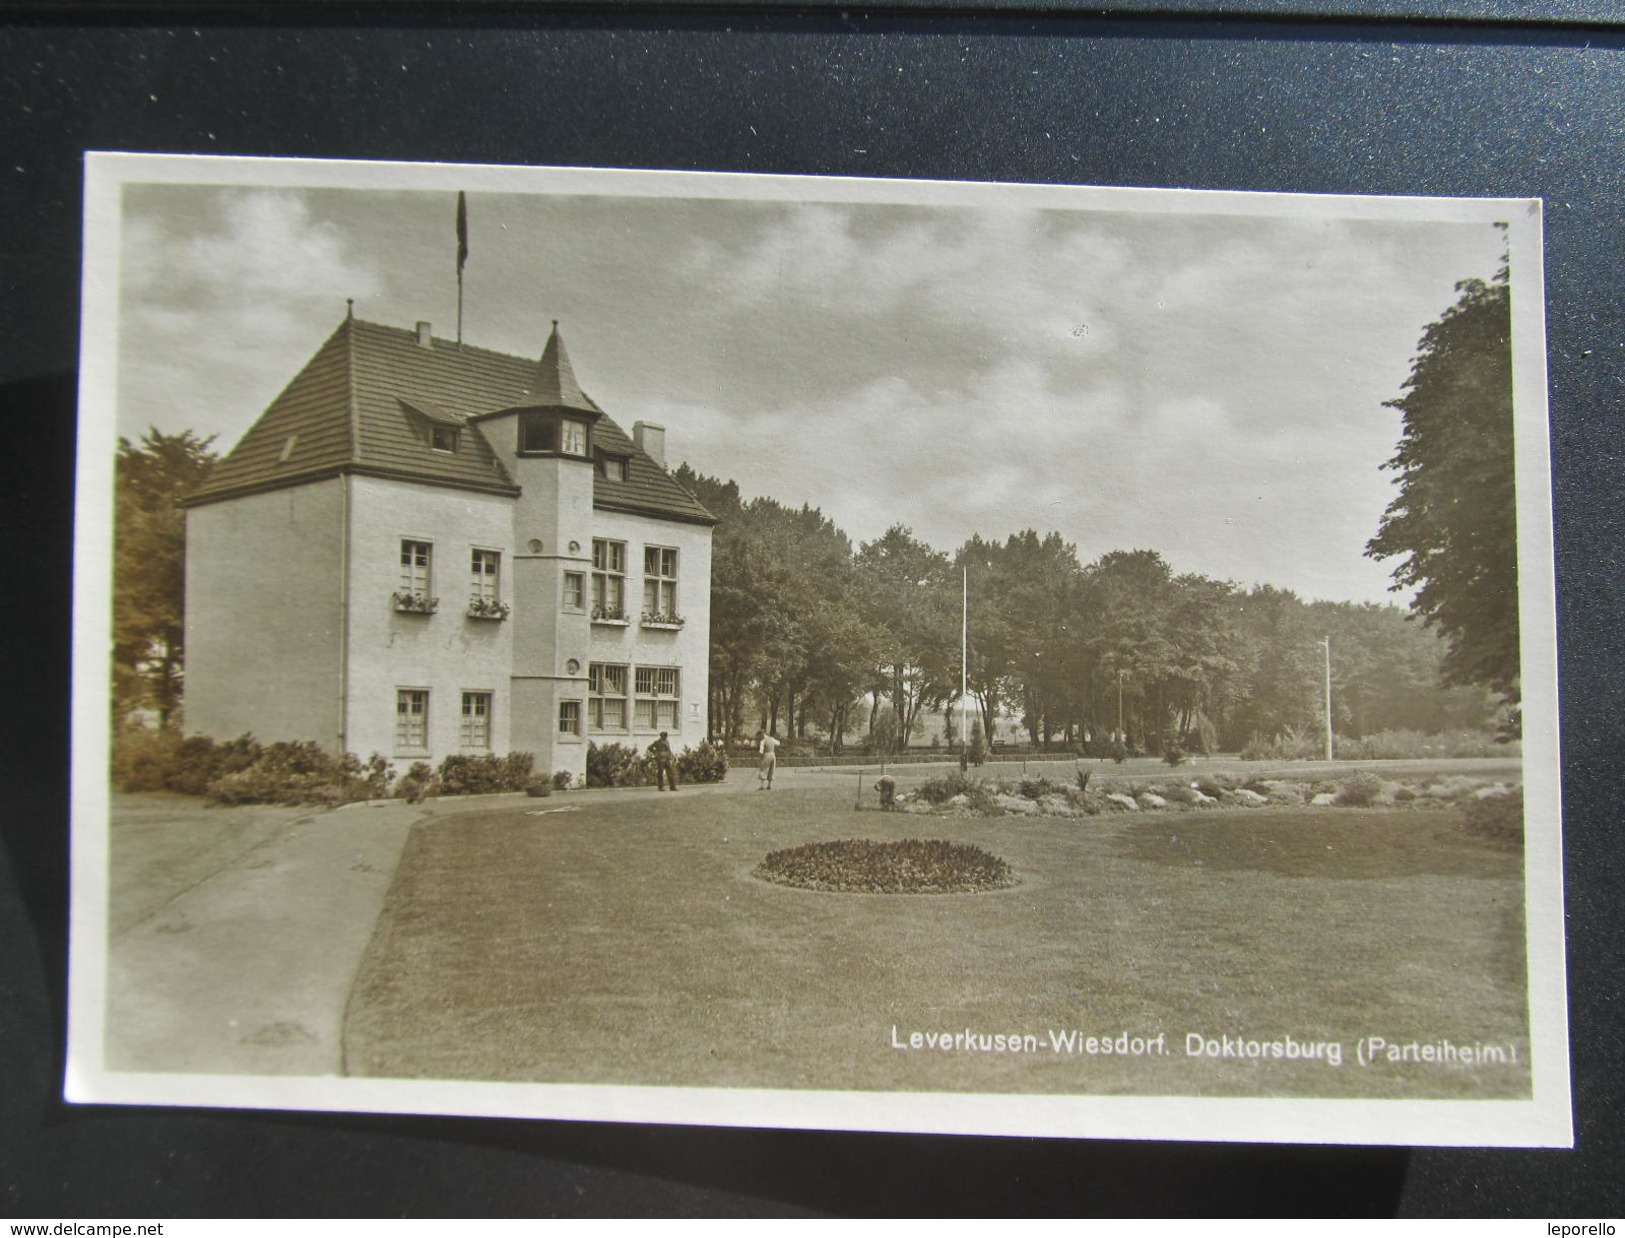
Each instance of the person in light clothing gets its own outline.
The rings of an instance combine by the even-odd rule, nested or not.
[[[759,780],[761,785],[758,789],[770,791],[776,766],[776,751],[781,742],[774,737],[762,730],[759,734],[758,748],[760,755]]]

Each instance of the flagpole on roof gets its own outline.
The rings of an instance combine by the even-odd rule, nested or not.
[[[461,348],[463,336],[464,269],[468,255],[468,241],[466,195],[463,191],[459,191],[457,204],[456,229],[458,246],[457,259],[457,286],[458,294],[457,317],[457,344]]]

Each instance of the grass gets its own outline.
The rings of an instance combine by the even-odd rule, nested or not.
[[[415,826],[351,1000],[345,1051],[351,1073],[409,1077],[702,1086],[1142,1095],[1509,1098],[1529,1095],[1520,856],[1463,832],[1451,810],[1287,809],[1066,819],[959,818],[931,823],[945,837],[1008,859],[1020,885],[967,898],[843,898],[765,883],[751,875],[765,853],[865,833],[883,841],[919,831],[919,819],[871,812],[855,819],[844,783],[756,794],[575,800],[573,812],[527,817],[524,805],[475,809]],[[896,1035],[963,1030],[1044,1035],[1051,1029],[1167,1038],[1163,1057],[923,1052],[896,1048]],[[1354,1040],[1365,1037],[1517,1045],[1519,1067],[1355,1066]],[[1188,1035],[1339,1040],[1346,1065],[1187,1058]]]

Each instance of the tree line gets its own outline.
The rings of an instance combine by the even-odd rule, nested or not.
[[[684,464],[675,477],[719,518],[712,554],[711,737],[728,744],[764,728],[841,750],[859,736],[887,749],[938,734],[951,743],[961,689],[961,604],[968,615],[967,683],[984,742],[992,742],[997,717],[1015,716],[1033,744],[1145,750],[1235,750],[1250,741],[1323,728],[1323,638],[1332,641],[1334,729],[1350,738],[1395,729],[1430,731],[1488,726],[1497,703],[1487,690],[1441,683],[1447,643],[1394,606],[1306,601],[1269,585],[1248,588],[1196,574],[1177,574],[1155,550],[1114,551],[1086,565],[1060,534],[1024,530],[999,541],[973,537],[951,553],[931,548],[901,524],[858,546],[817,508],[742,496],[736,483],[702,475]]]

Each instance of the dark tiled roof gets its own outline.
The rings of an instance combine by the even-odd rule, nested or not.
[[[538,362],[435,338],[426,347],[412,331],[347,318],[224,459],[190,501],[195,505],[352,471],[507,495],[519,490],[472,418],[501,409],[547,405],[602,413],[578,385],[556,328]],[[714,523],[714,518],[606,416],[598,416],[591,431],[594,450],[628,457],[626,481],[595,477],[594,506],[695,522]],[[435,424],[462,426],[456,453],[433,450],[428,427]]]

